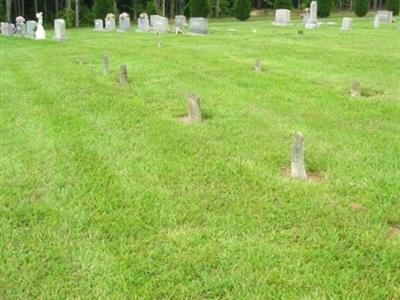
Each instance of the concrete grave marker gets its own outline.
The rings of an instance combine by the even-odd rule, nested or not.
[[[26,37],[34,39],[35,37],[35,32],[37,27],[37,23],[34,21],[30,20],[26,22]]]
[[[388,10],[381,10],[376,12],[379,17],[380,24],[381,23],[392,23],[393,17],[393,12]]]
[[[183,15],[179,15],[175,16],[175,25],[176,29],[180,29],[178,30],[183,31],[186,25],[186,17]]]
[[[158,17],[153,19],[152,27],[154,32],[157,33],[167,33],[169,30],[168,19],[164,17],[158,16]]]
[[[254,69],[256,72],[262,72],[263,68],[263,66],[261,60],[257,60],[255,64]]]
[[[277,9],[275,12],[275,19],[272,23],[273,25],[278,26],[289,26],[291,21],[291,11],[287,9]]]
[[[360,82],[356,81],[353,81],[350,92],[351,97],[360,97],[361,95],[361,87]]]
[[[131,24],[130,16],[126,13],[124,12],[120,14],[119,19],[119,31],[121,32],[125,32],[129,30],[130,30]]]
[[[314,29],[318,28],[318,23],[317,16],[318,6],[317,1],[311,1],[310,7],[310,11],[309,15],[306,15],[305,18],[305,28],[308,29]]]
[[[93,22],[95,22],[95,26],[94,31],[95,31],[99,32],[104,31],[103,22],[103,20],[101,19],[97,19]]]
[[[201,123],[202,121],[202,114],[200,104],[200,99],[197,95],[193,94],[192,94],[188,96],[188,114],[187,121],[191,123]]]
[[[380,26],[380,18],[378,14],[376,14],[374,18],[374,20],[373,27],[375,28],[379,28]]]
[[[115,20],[115,15],[111,13],[108,13],[105,19],[105,31],[112,32],[110,31],[115,31],[116,27]]]
[[[305,151],[304,138],[302,134],[298,132],[295,135],[294,143],[292,148],[291,167],[291,177],[298,179],[303,181],[307,179],[307,176],[305,168]]]
[[[66,24],[64,19],[55,19],[54,22],[54,28],[55,34],[53,38],[55,40],[60,41],[65,40],[67,39],[66,34]]]
[[[127,66],[125,65],[121,65],[120,68],[120,72],[119,83],[122,84],[128,84],[128,77]]]
[[[141,13],[138,18],[138,27],[137,31],[140,32],[148,32],[150,29],[148,15],[145,13]]]
[[[16,17],[16,28],[15,35],[18,36],[22,37],[25,36],[26,32],[26,29],[25,18],[21,17],[23,16],[20,16]]]
[[[208,23],[207,19],[199,17],[194,17],[196,18],[190,18],[190,33],[195,34],[204,35],[208,34]]]
[[[352,18],[348,18],[346,17],[342,19],[342,25],[341,30],[343,31],[347,31],[351,29],[352,27]]]

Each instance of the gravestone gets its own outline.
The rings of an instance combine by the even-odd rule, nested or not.
[[[158,15],[150,15],[149,21],[149,25],[152,27],[154,25],[154,21],[159,17],[161,16]]]
[[[275,21],[272,22],[273,25],[278,26],[286,26],[290,25],[291,17],[291,11],[287,9],[277,9],[275,12]]]
[[[115,21],[115,15],[111,13],[108,13],[105,19],[105,31],[106,31],[110,32],[115,30],[116,26]]]
[[[125,13],[120,14],[119,19],[119,31],[122,32],[126,32],[126,31],[130,30],[131,24],[130,17],[127,13],[123,12]]]
[[[374,22],[373,24],[374,28],[379,28],[380,26],[380,18],[378,14],[376,14],[374,18]]]
[[[2,35],[7,36],[13,36],[15,32],[15,28],[14,24],[10,23],[4,22],[1,27]]]
[[[158,17],[153,19],[152,27],[154,32],[157,33],[166,33],[169,31],[168,20],[168,19],[164,17],[158,16]]]
[[[378,14],[380,23],[392,23],[393,17],[393,13],[392,11],[384,10],[379,10],[381,11],[377,11],[377,16]]]
[[[99,32],[104,31],[103,22],[103,20],[101,19],[97,19],[93,22],[95,22],[95,26],[94,31],[95,31]]]
[[[149,23],[148,15],[145,13],[141,13],[138,18],[138,27],[137,31],[140,32],[148,32],[150,28]]]
[[[21,37],[25,36],[26,32],[26,29],[25,18],[21,17],[23,16],[18,16],[16,19],[16,28],[15,35]]]
[[[254,69],[256,72],[262,72],[263,68],[263,66],[261,60],[257,60],[255,64]]]
[[[298,132],[295,135],[294,143],[292,148],[291,167],[291,177],[293,177],[300,180],[306,180],[307,176],[305,168],[305,151],[304,138],[302,134]]]
[[[317,16],[318,6],[317,1],[311,1],[310,8],[310,12],[308,16],[306,16],[305,28],[308,29],[314,29],[318,28],[318,23]]]
[[[109,73],[109,57],[106,55],[104,55],[103,58],[103,72],[104,76],[107,76]]]
[[[356,81],[353,81],[352,86],[350,92],[351,97],[360,97],[361,95],[361,87],[360,82]]]
[[[36,14],[36,16],[38,20],[36,29],[35,34],[35,40],[42,40],[46,39],[46,33],[43,27],[43,14],[44,13],[40,12]]]
[[[197,95],[193,94],[192,94],[188,96],[188,115],[187,120],[192,123],[201,123],[202,121],[202,116],[200,104],[200,99]]]
[[[66,24],[64,19],[55,19],[54,22],[54,30],[55,34],[53,38],[55,40],[59,41],[66,40]]]
[[[120,73],[119,82],[121,84],[127,84],[128,82],[128,77],[127,66],[125,65],[121,65],[120,69]]]
[[[6,23],[5,22],[1,22],[0,25],[0,27],[1,35],[5,35],[5,28],[6,24],[5,26]]]
[[[178,30],[183,31],[185,27],[186,23],[186,17],[183,15],[178,15],[176,16],[175,17],[175,25],[176,29],[180,29]]]
[[[35,37],[35,32],[37,27],[37,23],[35,21],[29,20],[26,23],[26,33],[25,37],[26,37],[34,39]]]
[[[351,18],[346,17],[342,19],[342,25],[341,30],[343,31],[347,31],[351,29],[352,27],[352,18]]]
[[[195,34],[204,35],[208,34],[208,22],[206,18],[196,17],[194,18],[190,18],[190,33]]]

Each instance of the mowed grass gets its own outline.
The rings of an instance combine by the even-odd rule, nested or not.
[[[68,29],[68,42],[51,41],[52,31],[47,31],[48,39],[44,41],[0,37],[1,58],[0,217],[0,299],[308,299],[334,298],[357,299],[400,299],[400,239],[397,233],[400,227],[400,31],[397,24],[383,25],[378,29],[372,29],[372,18],[355,19],[351,32],[340,32],[341,18],[331,18],[335,25],[324,24],[317,30],[296,34],[302,27],[299,20],[290,28],[272,28],[271,19],[259,18],[244,23],[228,20],[210,22],[210,33],[207,37],[126,33],[97,33],[89,29]],[[300,182],[286,177],[293,137],[297,130],[305,135],[307,168],[314,180]],[[180,118],[186,114],[186,96],[191,93],[200,95],[206,121],[199,125],[182,123]],[[127,87],[117,84],[120,64],[127,64],[130,82]],[[356,99],[348,97],[353,79],[360,81],[364,96]],[[110,57],[110,76],[102,75],[102,58],[105,53]],[[264,73],[255,73],[252,67],[258,58],[264,62]]]

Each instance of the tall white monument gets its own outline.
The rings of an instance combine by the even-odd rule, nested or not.
[[[37,20],[38,18],[37,27],[35,33],[35,39],[37,40],[41,40],[46,39],[46,33],[43,27],[43,14],[44,13],[40,12],[36,14]]]

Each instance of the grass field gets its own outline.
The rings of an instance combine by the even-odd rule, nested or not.
[[[329,298],[352,299],[400,299],[400,92],[400,32],[398,23],[372,29],[372,18],[353,19],[353,31],[340,32],[341,18],[329,19],[337,25],[324,24],[317,30],[298,35],[299,22],[288,28],[272,28],[271,19],[259,18],[242,23],[231,20],[210,21],[208,37],[122,33],[95,33],[90,29],[68,30],[68,41],[59,43],[51,40],[53,32],[47,30],[47,41],[0,37],[1,58],[0,215],[0,299],[314,299]],[[288,178],[284,172],[290,164],[291,145],[296,130],[305,135],[307,168],[314,180],[301,182]],[[200,96],[206,120],[203,124],[183,124],[180,118],[186,114],[186,96],[193,92]],[[129,86],[117,84],[120,64],[128,64]],[[353,79],[361,82],[363,98],[349,98],[349,92]],[[102,56],[108,53],[111,71],[107,78],[102,75]],[[252,67],[258,58],[264,62],[264,73],[255,73]]]

